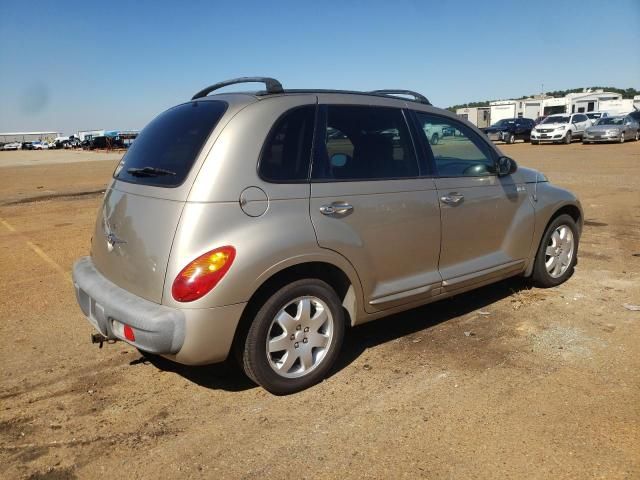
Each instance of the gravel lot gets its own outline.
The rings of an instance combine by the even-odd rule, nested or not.
[[[189,368],[146,359],[122,342],[99,349],[88,342],[91,329],[76,305],[69,274],[74,259],[87,253],[101,193],[120,155],[62,151],[0,152],[0,375],[0,478],[96,478],[107,474],[123,478],[463,478],[640,478],[640,313],[623,305],[640,305],[640,141],[618,145],[505,145],[502,150],[523,165],[543,170],[553,182],[577,192],[587,213],[576,274],[561,287],[547,290],[533,289],[517,278],[351,330],[338,366],[328,381],[290,397],[273,397],[228,366]]]

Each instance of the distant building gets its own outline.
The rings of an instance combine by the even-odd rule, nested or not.
[[[516,100],[503,100],[490,102],[490,120],[492,124],[502,119],[521,117],[536,119],[542,116],[561,113],[584,113],[598,111],[607,111],[601,107],[610,104],[609,102],[622,102],[622,94],[604,91],[600,89],[593,91],[586,89],[582,92],[570,93],[563,97],[549,97],[542,95]]]
[[[466,108],[457,109],[456,113],[459,117],[464,119],[468,121],[474,125],[480,128],[487,127],[490,125],[490,107],[470,107]]]
[[[22,142],[47,141],[51,141],[62,134],[60,132],[50,131],[44,132],[20,132],[4,133],[0,133],[0,143],[5,144],[5,143]]]
[[[618,100],[604,100],[599,102],[599,111],[606,112],[610,115],[626,114],[634,110],[634,99],[620,99]]]
[[[132,143],[133,139],[135,139],[139,133],[139,130],[103,130],[86,130],[78,131],[77,135],[80,141],[91,140],[100,137],[106,137],[119,140],[122,140],[125,145]]]
[[[105,131],[104,129],[100,130],[98,129],[94,129],[96,130],[86,130],[78,131],[77,135],[80,141],[82,141],[96,137],[103,136],[105,135]]]

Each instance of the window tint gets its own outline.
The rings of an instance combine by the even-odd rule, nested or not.
[[[417,162],[409,132],[401,110],[393,108],[358,106],[327,106],[326,111],[326,124],[319,133],[312,177],[316,179],[362,180],[373,179],[417,177],[419,173]]]
[[[419,128],[432,151],[437,173],[441,177],[452,177],[489,175],[495,173],[494,161],[489,148],[474,132],[463,125],[443,117],[416,112]],[[459,132],[454,136],[444,136],[443,132],[452,128]]]
[[[227,103],[219,101],[199,101],[181,105],[168,110],[157,117],[146,126],[131,145],[114,175],[118,179],[133,183],[166,187],[175,187],[184,181],[207,138],[226,110]]]
[[[285,113],[277,122],[271,131],[263,149],[259,165],[260,176],[267,181],[278,182],[304,181],[308,179],[315,118],[316,105],[309,105],[295,108]]]

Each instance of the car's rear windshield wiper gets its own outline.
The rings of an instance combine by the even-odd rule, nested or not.
[[[176,175],[176,172],[160,168],[153,167],[149,166],[146,166],[142,168],[131,168],[127,169],[127,173],[133,176],[148,177],[160,176],[167,175]]]

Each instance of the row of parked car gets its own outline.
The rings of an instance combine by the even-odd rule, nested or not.
[[[20,142],[12,142],[0,145],[0,149],[5,150],[42,150],[51,149],[74,148],[82,146],[79,138],[73,136],[67,137],[59,137],[51,142],[44,141]]]
[[[529,141],[534,145],[545,142],[570,144],[574,140],[580,140],[584,143],[609,142],[618,142],[622,143],[628,140],[633,140],[637,141],[640,137],[640,110],[624,115],[609,116],[606,112],[597,112],[549,115],[536,121],[526,118],[518,118],[502,119],[489,127],[481,129],[491,140],[512,143],[518,140]]]
[[[72,135],[68,137],[59,137],[51,142],[33,141],[35,142],[14,142],[0,145],[0,150],[37,150],[71,148],[80,148],[89,150],[98,149],[104,149],[127,148],[132,143],[133,139],[124,139],[120,137],[116,137],[98,136],[82,141],[77,137]]]

